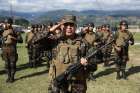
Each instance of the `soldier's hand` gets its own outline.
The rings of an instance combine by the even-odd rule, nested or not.
[[[60,25],[64,25],[65,22],[63,20],[57,23]]]
[[[88,27],[84,27],[83,30],[83,31],[87,31],[89,28]]]
[[[131,41],[128,42],[130,43],[128,44],[133,45],[133,42]]]
[[[121,51],[121,47],[115,46],[115,48],[119,53]]]
[[[51,27],[49,31],[52,32],[54,32],[56,29],[61,28],[59,27],[65,23],[62,21],[60,22],[56,25],[55,25],[52,27]]]
[[[94,46],[97,46],[99,44],[96,42],[94,42]]]
[[[81,58],[80,62],[83,66],[87,66],[88,64],[87,60],[85,58]]]

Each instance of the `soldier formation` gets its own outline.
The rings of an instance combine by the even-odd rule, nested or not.
[[[84,25],[81,31],[82,32],[76,33],[77,25],[76,20],[76,16],[70,15],[65,15],[60,22],[59,22],[54,25],[53,24],[45,25],[33,24],[31,27],[31,31],[26,34],[26,40],[25,40],[27,51],[28,49],[29,61],[29,66],[32,67],[36,67],[44,61],[42,57],[47,57],[49,64],[49,81],[48,92],[50,93],[86,93],[87,88],[86,79],[95,79],[94,74],[94,73],[97,69],[97,65],[100,63],[104,63],[104,67],[108,67],[112,58],[111,57],[112,53],[114,53],[114,60],[113,60],[116,64],[116,73],[117,71],[116,79],[127,79],[127,78],[125,70],[127,62],[129,59],[128,52],[129,44],[133,45],[134,43],[134,39],[132,34],[128,29],[128,25],[127,21],[121,21],[119,25],[118,32],[117,30],[114,34],[111,30],[109,24],[105,24],[97,27],[95,33],[93,30],[95,27],[94,23],[88,23]],[[21,40],[17,37],[21,35],[17,35],[12,28],[12,21],[10,18],[5,24],[4,32],[2,34],[3,41],[2,46],[3,54],[2,52],[2,57],[5,61],[5,65],[8,76],[7,82],[12,82],[14,81],[14,77],[16,70],[16,62],[18,57],[16,48],[16,44],[21,41]],[[83,66],[82,67],[75,75],[74,74],[70,80],[69,78],[70,81],[65,87],[61,87],[57,92],[53,92],[55,91],[55,89],[53,85],[55,78],[65,71],[66,71],[68,67],[77,62],[81,62],[79,63]],[[84,57],[90,54],[94,51],[108,43],[110,43],[110,44],[106,46],[102,49],[97,52],[94,56],[88,59]],[[92,66],[89,66],[88,62],[92,62]]]

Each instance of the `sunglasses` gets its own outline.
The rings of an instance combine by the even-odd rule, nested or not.
[[[65,23],[64,26],[71,26],[72,27],[76,25],[73,23]]]
[[[126,26],[128,24],[120,24]]]

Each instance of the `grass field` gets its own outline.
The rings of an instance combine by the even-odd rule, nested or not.
[[[140,42],[140,31],[139,33],[137,32],[133,34],[135,35],[134,36],[135,40]]]
[[[115,80],[116,76],[115,70],[113,65],[109,68],[104,68],[101,63],[98,67],[98,69],[95,73],[95,74],[97,77],[96,81],[88,81],[88,88],[87,93],[140,93],[140,52],[140,46],[138,45],[136,46],[134,46],[130,47],[130,61],[129,61],[127,66],[128,76],[128,80]],[[44,63],[40,66],[36,68],[29,68],[27,64],[28,64],[28,57],[26,47],[25,49],[24,44],[19,44],[18,47],[19,59],[17,63],[17,70],[16,77],[15,75],[16,80],[13,84],[5,83],[6,77],[7,77],[4,70],[4,63],[0,58],[0,93],[47,93],[48,76],[47,71],[48,73],[48,67],[47,69],[46,63]],[[138,36],[140,36],[139,34]]]

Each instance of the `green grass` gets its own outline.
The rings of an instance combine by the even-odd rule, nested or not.
[[[17,67],[18,71],[16,73],[16,77],[15,75],[16,80],[14,83],[10,84],[5,82],[7,76],[6,75],[4,71],[4,63],[0,58],[0,93],[47,93],[48,75],[47,71],[48,69],[45,62],[43,65],[39,67],[35,68],[29,68],[27,65],[28,61],[28,57],[26,47],[25,49],[24,44],[19,44],[18,47],[19,59],[17,63]],[[113,66],[110,68],[104,68],[101,63],[98,67],[98,71],[94,72],[97,77],[96,81],[88,81],[88,88],[87,93],[140,93],[140,65],[139,67],[140,63],[139,62],[135,62],[135,59],[138,59],[140,62],[139,54],[140,56],[140,46],[131,46],[130,49],[132,55],[129,56],[131,56],[130,59],[134,59],[130,61],[134,61],[133,65],[134,67],[129,71],[131,72],[128,78],[130,80],[115,80],[116,76],[116,74]],[[131,66],[131,62],[129,62],[127,68],[129,69]]]
[[[134,38],[136,41],[140,41],[140,32],[136,32],[135,34],[134,32]]]

